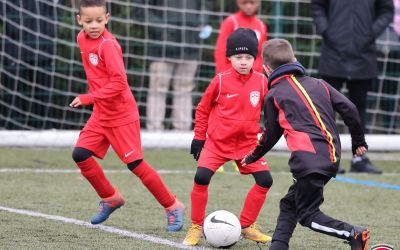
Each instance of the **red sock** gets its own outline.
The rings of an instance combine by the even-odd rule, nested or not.
[[[83,161],[79,162],[76,163],[79,168],[80,168],[81,172],[81,173],[90,183],[96,191],[101,198],[106,198],[112,196],[115,192],[115,190],[106,177],[102,169],[93,157],[89,157],[89,158]]]
[[[161,205],[165,208],[167,208],[175,204],[176,199],[174,195],[170,193],[170,192],[162,180],[158,172],[153,169],[149,164],[143,160],[138,166],[134,168],[132,172],[138,177],[140,178],[142,182],[146,187],[152,194]]]
[[[255,222],[258,216],[264,202],[266,198],[269,188],[264,188],[256,184],[254,184],[254,185],[249,191],[246,198],[240,217],[240,221],[242,228],[248,227],[249,226]]]
[[[208,185],[199,185],[195,183],[194,184],[193,189],[191,193],[191,215],[192,223],[195,224],[199,225],[203,225],[205,217],[206,207],[208,199]]]

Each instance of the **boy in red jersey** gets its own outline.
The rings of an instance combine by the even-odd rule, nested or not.
[[[264,243],[270,241],[270,237],[260,232],[255,223],[266,197],[268,191],[272,184],[272,177],[265,159],[261,159],[245,167],[240,166],[240,161],[254,146],[257,140],[257,135],[260,131],[259,123],[264,97],[267,91],[266,86],[267,80],[264,75],[252,69],[258,50],[258,40],[254,31],[250,29],[239,28],[228,37],[226,55],[231,62],[232,68],[215,76],[209,85],[196,110],[195,125],[194,130],[195,134],[191,147],[191,153],[198,162],[198,166],[194,179],[194,184],[191,194],[191,214],[192,224],[182,244],[189,245],[197,245],[201,237],[208,197],[208,186],[213,175],[218,168],[227,161],[234,160],[238,166],[241,174],[252,174],[256,182],[247,195],[240,217],[243,237],[258,242]]]
[[[289,250],[289,241],[295,229],[297,222],[315,231],[349,241],[352,250],[368,250],[369,231],[365,228],[351,225],[331,217],[322,212],[320,208],[324,200],[323,194],[325,185],[337,174],[341,153],[341,147],[339,135],[335,121],[335,110],[341,115],[350,132],[352,140],[352,150],[354,155],[360,156],[367,152],[367,145],[365,140],[363,127],[356,106],[343,95],[323,80],[307,76],[304,67],[296,61],[293,50],[289,42],[283,39],[273,39],[266,42],[263,46],[263,56],[265,72],[268,76],[268,94],[264,102],[265,128],[257,146],[250,154],[243,159],[242,165],[255,163],[276,144],[281,136],[284,135],[291,154],[289,164],[293,177],[294,183],[280,202],[280,212],[272,239],[270,250]]]
[[[226,43],[228,38],[231,33],[239,28],[247,28],[251,29],[256,33],[258,40],[259,45],[258,48],[258,55],[254,63],[253,69],[262,72],[262,62],[261,55],[262,45],[267,39],[267,26],[256,16],[260,5],[260,0],[238,0],[236,1],[239,11],[229,16],[221,23],[219,35],[217,40],[216,47],[214,54],[214,59],[216,66],[216,73],[220,73],[230,68],[231,64],[227,57],[225,56],[226,52]]]
[[[136,103],[128,84],[120,45],[114,37],[105,27],[109,19],[105,0],[81,0],[77,17],[77,21],[83,28],[77,38],[89,87],[89,93],[78,95],[69,105],[75,108],[86,105],[93,105],[93,113],[80,133],[79,138],[75,146],[72,156],[82,174],[91,184],[101,199],[99,211],[91,220],[92,225],[101,223],[107,219],[110,214],[126,203],[116,187],[112,186],[104,174],[102,169],[92,156],[102,159],[111,145],[119,157],[136,176],[140,178],[142,182],[157,200],[165,209],[167,216],[167,231],[178,231],[182,228],[185,208],[166,187],[159,175],[143,158],[141,146],[139,115]]]

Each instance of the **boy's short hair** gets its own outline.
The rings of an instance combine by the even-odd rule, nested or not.
[[[273,70],[280,66],[284,64],[291,63],[296,61],[292,47],[289,41],[288,41],[284,39],[273,39],[266,41],[263,45],[262,56],[264,65],[268,65]]]
[[[80,0],[79,5],[79,12],[81,8],[90,7],[103,7],[107,10],[106,0]]]

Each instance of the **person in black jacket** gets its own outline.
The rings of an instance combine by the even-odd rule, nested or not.
[[[316,26],[317,33],[321,35],[323,39],[321,49],[321,53],[318,70],[322,78],[335,88],[340,91],[344,83],[346,83],[350,100],[355,104],[359,112],[364,129],[366,122],[366,117],[367,93],[373,83],[377,77],[377,55],[375,45],[375,41],[393,19],[393,0],[365,0],[361,1],[349,0],[337,0],[333,1],[325,0],[312,0],[311,4],[313,19]],[[352,158],[350,172],[362,172],[379,174],[383,172],[375,167],[366,156]]]
[[[348,240],[353,250],[367,249],[367,243],[369,236],[369,230],[365,228],[351,225],[328,216],[319,209],[324,200],[323,192],[325,186],[331,178],[336,176],[341,156],[341,147],[339,135],[335,121],[335,110],[341,115],[351,134],[353,154],[360,156],[366,153],[368,147],[365,140],[362,124],[357,110],[354,104],[343,95],[323,80],[307,76],[304,67],[296,60],[290,43],[283,39],[273,39],[266,42],[263,46],[263,57],[264,69],[268,77],[268,87],[269,91],[265,99],[264,106],[265,121],[263,133],[255,149],[243,159],[241,163],[246,165],[256,161],[271,149],[278,141],[282,134],[285,136],[289,150],[292,152],[289,162],[294,181],[288,192],[280,201],[280,212],[274,232],[270,249],[277,250],[289,249],[289,241],[296,226],[297,222],[317,232]]]

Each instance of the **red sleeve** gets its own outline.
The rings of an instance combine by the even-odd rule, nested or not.
[[[268,32],[267,25],[263,22],[260,19],[260,21],[263,26],[263,34],[261,35],[260,42],[259,46],[261,47],[261,51],[262,51],[262,47],[265,41],[267,40],[268,36]]]
[[[260,29],[259,30],[261,31],[258,48],[258,54],[253,66],[253,68],[257,70],[262,71],[262,67],[263,63],[262,58],[262,48],[264,43],[267,39],[267,28],[266,24],[259,19],[257,19]]]
[[[264,74],[263,78],[263,82],[264,94],[264,98],[267,96],[268,92],[268,79]]]
[[[216,73],[219,73],[224,71],[230,68],[231,64],[229,60],[227,59],[226,54],[226,46],[227,40],[229,36],[234,30],[234,24],[231,17],[228,17],[221,23],[219,36],[218,37],[215,50],[214,53],[214,59],[216,66]]]
[[[268,83],[268,79],[264,74],[262,77],[262,90],[263,90],[261,94],[262,110],[264,109],[264,104],[266,97],[268,93],[268,86],[267,88]]]
[[[216,76],[210,83],[196,109],[195,118],[194,134],[194,139],[201,140],[206,140],[206,134],[208,126],[208,122],[211,111],[217,100],[219,96],[220,88],[220,77]]]
[[[109,82],[102,87],[93,92],[87,94],[79,95],[81,102],[85,105],[93,103],[95,99],[106,99],[115,96],[119,94],[126,89],[128,85],[126,75],[122,54],[120,48],[116,42],[112,40],[106,40],[101,47],[100,55],[100,59],[104,61],[105,65],[109,78]]]

